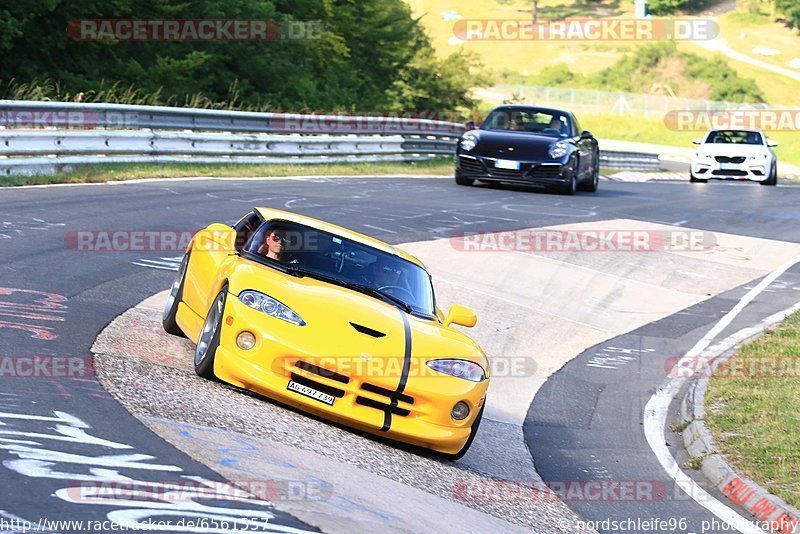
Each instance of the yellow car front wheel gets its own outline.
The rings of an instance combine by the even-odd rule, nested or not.
[[[162,326],[167,333],[178,336],[187,337],[176,321],[176,317],[179,304],[182,300],[184,288],[184,283],[190,254],[188,251],[184,256],[180,265],[177,276],[171,287],[162,317]]]
[[[223,322],[223,313],[228,292],[226,284],[214,300],[207,315],[197,343],[194,360],[194,366],[197,375],[210,380],[216,380],[216,376],[214,373],[214,362],[217,349],[219,346],[221,333]]]

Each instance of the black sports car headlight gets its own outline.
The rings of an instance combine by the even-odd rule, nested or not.
[[[568,149],[568,144],[563,141],[558,141],[558,142],[551,144],[548,150],[548,155],[553,159],[558,159],[562,157],[567,153]]]
[[[466,133],[460,141],[460,145],[461,149],[468,152],[472,150],[477,146],[478,142],[478,138],[474,134]]]

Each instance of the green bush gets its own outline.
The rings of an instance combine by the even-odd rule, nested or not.
[[[548,85],[641,93],[649,93],[654,84],[669,86],[678,96],[686,96],[681,94],[682,84],[680,79],[674,79],[673,71],[665,72],[665,66],[671,62],[680,62],[684,77],[688,80],[705,84],[710,88],[709,99],[737,102],[759,103],[764,101],[764,96],[753,80],[740,78],[736,72],[720,57],[706,58],[696,54],[678,51],[674,42],[663,42],[640,47],[632,54],[627,54],[612,66],[590,75],[577,75],[565,67],[545,67],[537,77],[537,85]]]
[[[648,3],[648,13],[657,16],[669,15],[684,11],[692,11],[700,9],[707,4],[707,0],[650,0]]]
[[[796,28],[800,28],[800,2],[797,0],[775,0],[775,6],[777,10],[783,13],[789,23]]]

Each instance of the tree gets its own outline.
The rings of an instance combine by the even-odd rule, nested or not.
[[[216,102],[245,107],[298,110],[383,109],[404,105],[409,101],[398,88],[404,80],[424,81],[432,103],[469,102],[463,75],[455,67],[472,65],[464,60],[436,61],[430,43],[404,0],[188,0],[178,3],[167,0],[17,0],[0,8],[0,77],[37,88],[29,94],[48,95],[52,98],[72,98],[79,92],[88,100],[94,99],[176,104]],[[82,19],[272,19],[284,28],[290,23],[318,21],[320,30],[312,39],[260,41],[89,41],[72,38],[67,32],[69,22]],[[420,74],[428,68],[441,75],[425,81]]]

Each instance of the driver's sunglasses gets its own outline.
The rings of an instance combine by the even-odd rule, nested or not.
[[[271,239],[276,242],[285,242],[286,238],[280,234],[272,233],[270,236]]]

